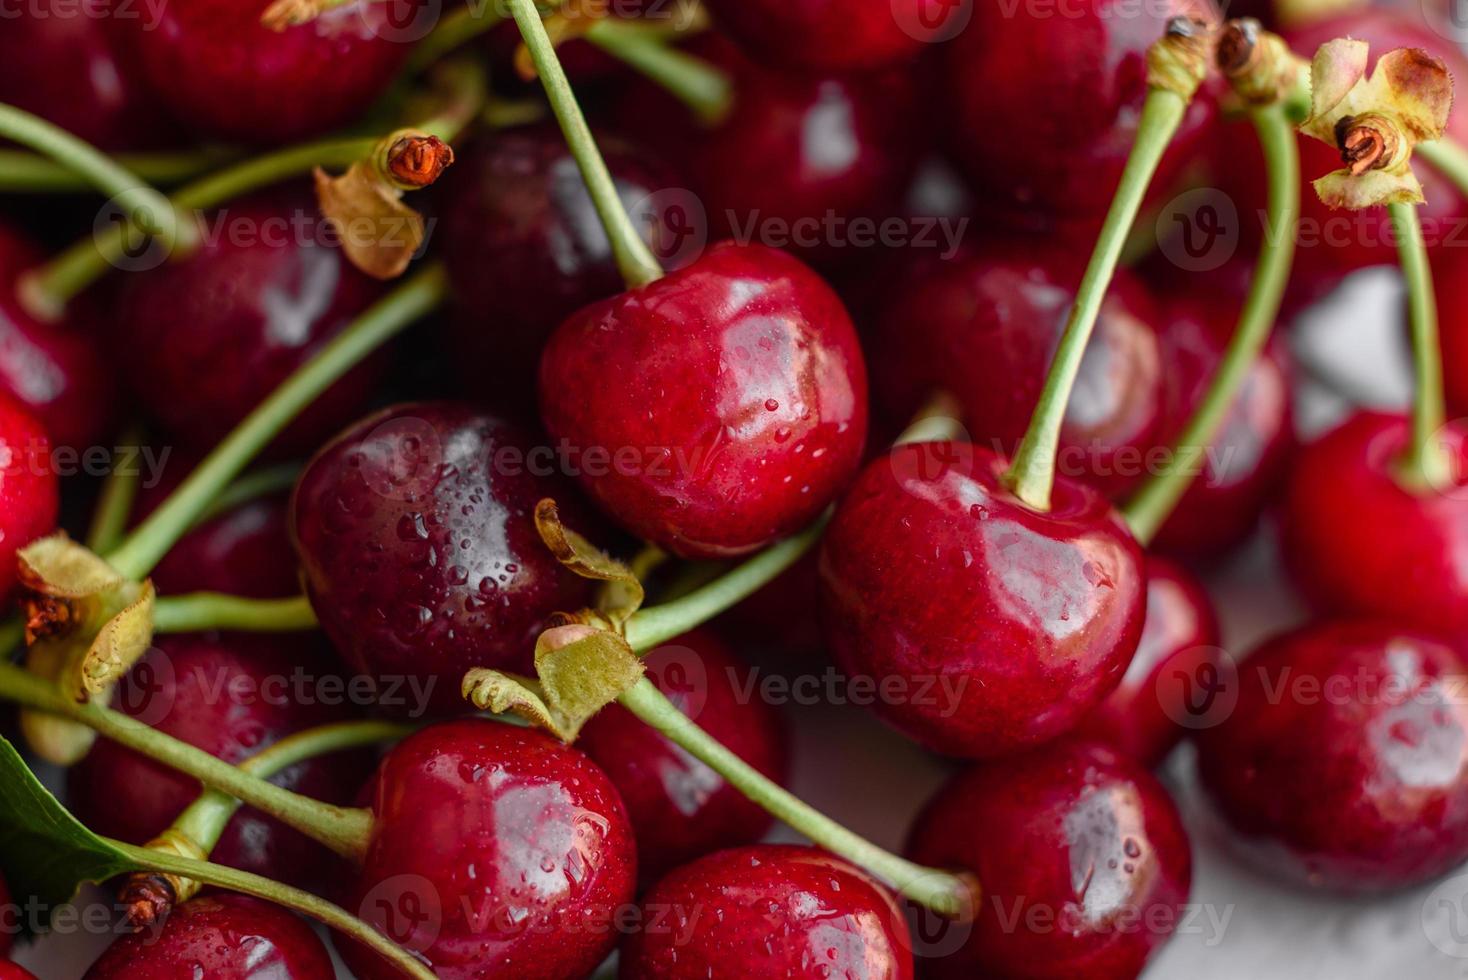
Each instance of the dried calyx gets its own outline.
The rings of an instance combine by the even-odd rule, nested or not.
[[[1216,25],[1185,16],[1178,16],[1169,20],[1163,37],[1153,44],[1147,51],[1147,79],[1149,87],[1169,90],[1190,101],[1206,76],[1211,62],[1216,41]]]
[[[1227,22],[1220,33],[1215,53],[1215,62],[1237,96],[1247,105],[1258,106],[1273,104],[1289,97],[1300,83],[1306,64],[1292,52],[1281,37],[1264,29],[1255,18],[1242,18]]]

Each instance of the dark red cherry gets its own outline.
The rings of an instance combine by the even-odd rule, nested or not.
[[[1281,518],[1285,559],[1301,588],[1321,608],[1345,615],[1373,615],[1453,636],[1468,628],[1468,489],[1461,482],[1438,490],[1408,491],[1396,479],[1395,468],[1409,442],[1409,421],[1402,416],[1361,412],[1299,452],[1285,488]],[[1463,426],[1454,424],[1443,430],[1443,444],[1457,474],[1468,472],[1468,443]]]
[[[622,795],[637,836],[640,867],[645,880],[655,880],[668,870],[716,849],[757,842],[770,827],[771,816],[709,768],[618,705],[607,706],[584,727],[577,743],[608,775]],[[644,658],[651,677],[675,705],[715,739],[774,781],[783,783],[789,760],[781,718],[767,702],[744,692],[754,676],[750,667],[740,662],[710,632],[697,630],[663,645]]]
[[[755,649],[808,658],[805,662],[815,659],[824,660],[824,644],[817,614],[819,586],[819,572],[815,552],[809,552],[792,567],[727,612],[717,621],[723,634],[732,638],[739,649]]]
[[[235,142],[265,144],[289,142],[346,124],[362,114],[391,84],[426,25],[419,23],[420,3],[410,3],[395,10],[363,0],[352,0],[307,23],[277,32],[259,23],[267,4],[249,0],[211,0],[207,2],[161,6],[151,18],[112,19],[125,53],[137,64],[154,97],[180,121],[203,136]]]
[[[283,382],[382,294],[382,286],[354,268],[323,227],[317,206],[302,188],[290,188],[235,202],[206,219],[202,246],[189,257],[125,277],[109,339],[137,401],[170,433],[193,449],[209,449]],[[382,369],[382,358],[370,359],[337,382],[280,436],[275,445],[280,452],[309,451],[351,419],[361,407]]]
[[[439,232],[456,304],[448,336],[464,375],[478,393],[486,368],[493,371],[497,381],[489,395],[499,407],[512,410],[534,401],[535,372],[547,337],[567,316],[588,303],[616,294],[624,288],[605,233],[562,134],[552,125],[491,132],[460,154],[440,185],[444,208]],[[598,136],[598,143],[625,205],[635,213],[659,191],[680,186],[676,178],[643,151],[615,137]],[[656,240],[655,224],[639,224],[650,240]],[[651,218],[663,217],[653,208]]]
[[[850,317],[831,288],[799,260],[775,249],[724,242],[710,248],[692,264],[657,281],[579,310],[554,333],[542,357],[539,377],[541,414],[551,436],[578,454],[577,476],[596,501],[627,529],[683,557],[730,557],[752,551],[808,525],[846,484],[859,464],[867,423],[865,366]]]
[[[1068,739],[1032,752],[976,766],[953,777],[925,807],[909,833],[907,854],[925,865],[966,868],[976,873],[984,891],[970,934],[959,951],[923,963],[934,978],[1023,977],[1033,980],[1131,980],[1182,922],[1191,881],[1191,848],[1178,812],[1163,786],[1140,764],[1101,744]]]
[[[226,761],[235,764],[293,732],[354,717],[347,686],[319,642],[312,637],[233,633],[164,635],[117,688],[112,707]],[[164,830],[199,793],[198,782],[109,741],[100,739],[82,762],[68,771],[69,805],[96,832],[143,845]],[[256,811],[244,808],[231,820],[212,855],[213,861],[306,887],[319,888],[335,860],[324,848]],[[348,804],[373,763],[370,753],[352,752],[320,757],[290,768],[271,781],[317,799]]]
[[[1444,389],[1449,412],[1456,417],[1468,416],[1468,257],[1460,249],[1444,248],[1433,254],[1433,283],[1438,307]]]
[[[822,619],[831,653],[848,675],[903,679],[907,685],[903,697],[881,697],[873,709],[889,724],[937,752],[962,757],[995,756],[1053,738],[1075,727],[1119,682],[1136,649],[1144,620],[1145,584],[1140,549],[1110,505],[1088,486],[1063,477],[1056,479],[1050,512],[1038,512],[1022,504],[1000,482],[1008,462],[990,451],[964,442],[903,445],[868,465],[839,506],[820,548]]]
[[[40,422],[23,406],[7,395],[0,394],[0,603],[6,599],[15,584],[17,573],[16,553],[27,544],[55,529],[59,508],[59,493],[57,468],[51,452],[51,443]]]
[[[108,947],[82,980],[190,980],[207,976],[211,980],[331,980],[336,975],[327,949],[308,925],[289,911],[269,903],[233,893],[208,893],[181,905],[170,914],[158,935],[146,931],[124,936]]]
[[[866,980],[909,980],[914,972],[910,934],[901,908],[887,889],[851,864],[814,848],[788,845],[757,845],[716,852],[671,872],[643,896],[639,929],[629,933],[621,948],[619,976],[625,980],[688,980],[718,976],[777,977],[860,977]]]
[[[1067,259],[1039,258],[1026,246],[1008,241],[948,262],[930,261],[889,295],[872,329],[872,382],[889,417],[908,419],[937,389],[945,390],[958,399],[972,440],[1006,454],[1014,452],[1030,422],[1080,278]],[[1161,317],[1145,288],[1124,274],[1117,279],[1102,309],[1068,407],[1057,464],[1060,473],[1085,480],[1113,495],[1146,477],[1146,455],[1155,445],[1163,424],[1164,382],[1156,325]]]
[[[1190,701],[1195,692],[1216,690],[1226,671],[1217,618],[1207,593],[1193,575],[1180,566],[1154,555],[1146,556],[1146,616],[1137,650],[1120,683],[1076,729],[1079,735],[1109,744],[1149,767],[1156,766],[1188,732],[1198,705]]]
[[[923,50],[926,42],[948,36],[943,29],[952,17],[956,29],[960,5],[944,0],[715,0],[708,5],[719,28],[737,40],[745,52],[774,66],[798,71],[826,71],[838,73],[874,68],[914,59]]]
[[[464,710],[460,691],[463,674],[476,666],[530,672],[535,640],[553,612],[583,609],[590,601],[590,585],[562,567],[542,542],[532,520],[536,503],[549,496],[562,505],[562,516],[572,528],[584,527],[569,486],[554,476],[559,460],[515,427],[468,404],[433,402],[395,406],[362,420],[322,450],[302,474],[292,502],[291,531],[309,598],[335,648],[356,671],[379,680],[382,689],[408,689],[405,678],[430,692],[435,711]]]
[[[115,422],[113,410],[113,372],[106,364],[95,343],[80,326],[94,321],[87,296],[72,302],[66,322],[42,323],[25,311],[17,299],[16,289],[20,275],[43,262],[40,251],[14,231],[0,223],[0,387],[26,406],[43,422],[55,445],[84,449],[96,443]]]
[[[430,726],[400,743],[385,759],[376,775],[373,806],[376,819],[365,863],[347,907],[426,960],[440,980],[536,980],[589,975],[616,942],[620,910],[633,899],[637,858],[632,829],[617,791],[607,776],[580,752],[542,733],[494,721],[473,719]],[[359,979],[382,980],[399,975],[373,954],[345,941],[338,945]]]
[[[1461,695],[1468,668],[1460,652],[1432,636],[1383,621],[1344,621],[1313,624],[1267,642],[1241,665],[1237,705],[1222,724],[1199,733],[1199,774],[1209,795],[1237,835],[1242,851],[1271,873],[1313,886],[1352,892],[1404,888],[1442,875],[1468,860],[1468,712]]]
[[[290,543],[288,497],[282,493],[250,501],[207,520],[185,534],[166,554],[150,575],[156,588],[163,595],[199,591],[211,591],[257,598],[287,598],[301,593],[296,558]]]

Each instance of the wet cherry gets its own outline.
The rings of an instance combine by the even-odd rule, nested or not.
[[[752,551],[808,525],[843,487],[859,464],[867,423],[865,366],[850,317],[831,288],[797,259],[773,249],[725,242],[711,247],[696,262],[657,281],[578,311],[553,334],[540,365],[540,406],[548,433],[580,454],[576,473],[593,498],[627,529],[683,557],[730,557]]]
[[[494,721],[472,719],[430,726],[402,742],[386,757],[376,776],[373,805],[376,820],[362,874],[345,906],[424,958],[441,980],[493,980],[497,978],[556,978],[588,975],[610,951],[616,939],[618,910],[632,899],[637,876],[633,833],[617,790],[605,774],[578,751],[542,733]],[[385,980],[398,974],[369,951],[338,941],[345,958],[361,980]],[[417,911],[411,916],[391,914],[400,909]]]
[[[287,496],[282,493],[246,502],[202,523],[184,535],[163,558],[150,576],[161,595],[205,591],[258,598],[286,598],[300,594],[301,588],[288,532],[289,510]]]
[[[719,28],[735,38],[747,54],[778,67],[801,71],[847,72],[878,67],[916,58],[928,39],[936,37],[957,5],[939,0],[716,0],[708,4]]]
[[[16,553],[27,544],[55,529],[59,507],[58,473],[51,452],[51,444],[40,422],[23,406],[7,395],[0,394],[0,603],[8,598],[17,576]]]
[[[783,977],[861,977],[865,980],[908,980],[914,975],[910,935],[902,910],[889,891],[854,866],[814,848],[785,845],[758,845],[716,852],[669,873],[642,898],[642,928],[630,933],[622,945],[619,976],[627,980],[689,980],[716,976]]]
[[[1461,694],[1468,663],[1448,642],[1383,621],[1320,622],[1270,640],[1242,664],[1237,704],[1223,723],[1198,735],[1200,777],[1211,798],[1237,835],[1241,850],[1267,871],[1310,886],[1355,892],[1404,888],[1449,872],[1468,859],[1468,713]]]
[[[1074,728],[1119,682],[1136,649],[1143,625],[1145,585],[1140,549],[1113,509],[1090,486],[1057,477],[1049,513],[1032,510],[1012,495],[1000,482],[1007,461],[990,451],[965,443],[906,444],[868,465],[839,506],[820,548],[822,622],[834,660],[850,675],[906,679],[911,697],[881,699],[873,709],[891,725],[937,752],[962,757],[994,756],[1048,740]]]
[[[703,764],[618,705],[606,707],[584,727],[577,743],[610,777],[625,801],[638,841],[639,861],[644,880],[654,880],[672,868],[719,848],[754,843],[770,828],[771,816]],[[784,781],[788,752],[780,717],[766,701],[740,695],[752,669],[738,661],[712,633],[697,630],[676,639],[645,656],[649,674],[675,705],[715,739],[776,782]]]

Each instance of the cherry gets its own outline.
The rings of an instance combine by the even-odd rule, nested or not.
[[[1285,559],[1301,588],[1319,607],[1339,613],[1383,616],[1396,622],[1454,635],[1468,626],[1468,492],[1462,485],[1411,493],[1397,481],[1395,467],[1410,441],[1410,422],[1401,416],[1362,411],[1298,453],[1283,496],[1281,519]],[[1468,441],[1461,425],[1444,428],[1441,442],[1459,474],[1468,458]]]
[[[882,307],[872,330],[873,385],[890,417],[909,419],[936,389],[947,391],[959,400],[972,438],[1005,454],[1014,452],[1033,415],[1080,276],[1065,260],[1041,259],[1026,245],[1009,241],[991,243],[975,253],[948,262],[932,261],[903,277]],[[1108,493],[1119,493],[1146,476],[1145,455],[1155,445],[1163,424],[1164,380],[1156,326],[1161,316],[1139,282],[1119,275],[1103,307],[1068,407],[1057,468],[1065,475],[1085,478]]]
[[[1239,836],[1242,850],[1271,872],[1311,886],[1354,892],[1404,888],[1442,875],[1468,859],[1468,764],[1461,748],[1468,740],[1468,713],[1460,694],[1468,665],[1456,649],[1434,637],[1381,620],[1316,623],[1268,641],[1244,662],[1235,708],[1223,723],[1198,735],[1198,771],[1211,799]]]
[[[962,757],[993,756],[1051,739],[1073,728],[1118,684],[1136,648],[1143,624],[1145,595],[1141,551],[1111,507],[1090,487],[1062,476],[1057,478],[1049,513],[1025,507],[1000,481],[1007,461],[988,450],[962,442],[901,445],[865,468],[837,510],[820,548],[821,610],[827,641],[838,665],[851,675],[906,679],[906,697],[882,697],[874,709],[889,724],[937,752]]]
[[[542,733],[494,721],[471,719],[430,726],[401,742],[382,762],[375,781],[373,808],[376,819],[363,870],[347,906],[426,960],[433,973],[444,980],[587,976],[613,948],[618,910],[632,899],[636,876],[636,852],[625,810],[612,781],[580,752]],[[370,980],[398,975],[376,956],[348,941],[338,947],[359,978]]]
[[[381,285],[353,268],[322,226],[317,207],[301,187],[265,192],[233,203],[216,213],[197,252],[187,257],[125,279],[110,340],[137,399],[162,426],[193,449],[211,448],[292,373],[381,295]],[[340,380],[276,441],[277,452],[312,449],[351,418],[367,397],[383,363],[381,358],[362,364]],[[201,374],[205,364],[229,367]]]
[[[671,872],[643,896],[642,928],[629,934],[622,945],[619,976],[628,980],[677,980],[734,975],[754,977],[861,977],[865,980],[908,980],[914,973],[909,930],[900,906],[887,890],[856,867],[814,848],[788,845],[757,845],[716,852]]]
[[[289,510],[287,497],[282,493],[246,502],[198,525],[181,538],[159,563],[150,576],[161,595],[205,591],[257,598],[287,598],[300,593],[296,562],[288,532]]]
[[[215,0],[158,9],[156,24],[144,18],[112,19],[123,51],[135,61],[158,102],[189,127],[205,137],[249,143],[282,143],[306,137],[351,121],[369,107],[391,83],[413,47],[407,42],[421,36],[414,21],[374,3],[358,0],[335,7],[310,22],[277,32],[259,23],[266,4],[241,0]]]
[[[715,0],[708,4],[719,28],[737,40],[746,53],[776,66],[799,71],[845,72],[878,67],[916,58],[929,34],[935,33],[952,13],[952,5],[940,0]]]
[[[769,828],[771,816],[709,768],[618,705],[606,707],[584,727],[577,744],[607,773],[622,795],[637,836],[640,867],[645,880],[653,880],[674,867],[719,848],[757,842]],[[750,669],[735,658],[713,634],[702,630],[688,633],[644,657],[651,677],[674,704],[709,734],[769,778],[783,783],[788,763],[783,727],[776,711],[767,702],[742,696],[738,686]]]
[[[17,577],[16,553],[27,544],[55,528],[59,509],[58,474],[51,455],[51,444],[39,421],[24,407],[8,396],[0,394],[0,601],[9,596]]]
[[[336,975],[325,946],[308,925],[284,908],[234,893],[208,893],[175,908],[157,935],[145,931],[125,936],[113,943],[88,971],[83,980],[183,980],[206,976],[213,980],[330,980]]]
[[[586,304],[618,293],[623,287],[608,240],[577,167],[559,131],[550,125],[493,132],[464,151],[442,181],[441,192],[446,205],[440,229],[445,259],[455,298],[456,313],[449,321],[451,346],[462,353],[457,361],[478,389],[485,364],[493,364],[497,377],[495,400],[506,409],[533,401],[535,372],[545,340],[566,317]],[[640,202],[678,182],[643,151],[619,139],[599,137],[598,144],[626,205],[636,211]]]
[[[1464,284],[1464,277],[1468,275],[1468,256],[1462,255],[1460,249],[1444,248],[1433,254],[1433,282],[1439,317],[1444,392],[1449,412],[1456,416],[1468,415],[1468,291]]]
[[[311,638],[244,634],[185,634],[158,637],[154,648],[118,686],[113,707],[233,764],[293,732],[353,717],[353,712],[342,704],[346,691],[324,651]],[[88,826],[103,834],[143,845],[164,830],[199,794],[198,782],[107,740],[99,740],[84,760],[68,772],[69,805]],[[230,821],[212,854],[212,861],[308,887],[319,887],[335,858],[323,848],[255,810],[243,809]],[[371,754],[356,752],[320,757],[289,768],[272,781],[312,797],[340,804],[348,803],[371,765]]]
[[[1190,572],[1166,559],[1150,554],[1146,560],[1146,616],[1137,650],[1118,687],[1079,725],[1078,734],[1111,745],[1149,767],[1156,766],[1189,731],[1183,725],[1192,706],[1187,701],[1192,684],[1203,686],[1215,681],[1225,668],[1217,618],[1206,591]]]
[[[724,242],[712,247],[688,267],[575,313],[551,336],[540,365],[540,405],[547,430],[582,454],[577,473],[592,497],[629,530],[683,557],[713,558],[746,554],[808,525],[843,487],[859,464],[867,424],[865,367],[851,320],[833,290],[800,261],[775,249]]]
[[[19,965],[7,960],[0,960],[0,980],[37,980],[34,975]]]
[[[1142,766],[1109,747],[1072,738],[1019,756],[975,766],[953,777],[924,808],[910,831],[907,854],[926,865],[967,868],[976,873],[984,892],[970,936],[958,952],[928,961],[933,977],[1006,976],[1045,980],[1074,977],[1108,980],[1136,977],[1152,954],[1180,923],[1191,882],[1191,848],[1178,812],[1163,786]]]
[[[570,527],[583,528],[571,489],[542,468],[555,468],[554,455],[533,450],[528,437],[506,422],[465,404],[438,402],[395,406],[362,420],[327,446],[310,462],[298,483],[292,505],[292,535],[308,595],[330,639],[352,668],[396,689],[404,678],[426,680],[435,710],[464,710],[459,688],[465,671],[479,666],[529,672],[535,640],[553,612],[578,610],[590,602],[590,585],[559,565],[539,537],[533,521],[533,509],[542,498],[556,498]]]

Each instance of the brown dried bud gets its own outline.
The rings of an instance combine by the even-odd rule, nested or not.
[[[431,186],[455,160],[453,148],[436,136],[428,135],[402,136],[387,151],[386,168],[393,179],[405,187],[417,189]]]
[[[123,926],[131,932],[139,932],[163,924],[178,900],[169,876],[151,872],[134,872],[126,878],[119,892],[119,903],[125,908]]]
[[[1226,23],[1220,36],[1216,50],[1216,62],[1219,68],[1226,76],[1233,77],[1243,74],[1260,57],[1259,44],[1262,27],[1259,21],[1253,18],[1239,18]]]
[[[1337,140],[1340,147],[1342,162],[1346,164],[1353,176],[1357,176],[1369,170],[1385,166],[1395,157],[1397,138],[1391,127],[1382,125],[1370,120],[1358,120],[1346,116],[1337,123]]]

